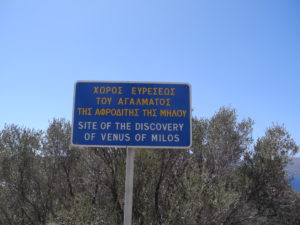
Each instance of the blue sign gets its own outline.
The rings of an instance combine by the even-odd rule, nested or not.
[[[97,147],[102,146],[130,147],[169,148],[187,148],[191,146],[191,110],[190,85],[183,83],[155,83],[123,82],[98,82],[80,81],[75,84],[72,135],[72,145],[93,146]]]

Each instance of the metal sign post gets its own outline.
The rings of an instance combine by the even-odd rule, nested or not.
[[[125,187],[124,214],[124,225],[132,225],[132,214],[133,196],[133,182],[134,170],[134,166],[135,150],[132,148],[128,148],[127,146],[126,151],[126,170]]]

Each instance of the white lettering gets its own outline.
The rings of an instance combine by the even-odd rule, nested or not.
[[[135,127],[134,125],[135,130],[153,131],[183,131],[184,124],[176,123],[135,123]]]

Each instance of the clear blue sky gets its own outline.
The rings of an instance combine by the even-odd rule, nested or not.
[[[35,0],[0,0],[0,7],[0,129],[7,123],[13,123],[32,128],[45,129],[52,117],[64,117],[70,120],[72,115],[73,87],[75,80],[142,81],[188,82],[192,85],[194,117],[210,117],[222,106],[230,106],[236,109],[240,119],[250,117],[255,120],[254,137],[263,135],[265,129],[273,123],[284,124],[299,145],[300,142],[300,0],[230,0],[226,1],[220,0],[51,0],[47,1]]]

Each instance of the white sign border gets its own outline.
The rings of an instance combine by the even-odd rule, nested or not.
[[[175,149],[190,149],[192,146],[192,94],[192,89],[190,83],[178,82],[156,82],[144,81],[146,82],[138,81],[91,81],[79,80],[75,82],[74,86],[72,115],[71,134],[71,142],[70,147],[73,148],[89,147],[92,148],[96,147],[103,148],[108,148],[112,147],[119,148],[141,148],[145,149],[148,148],[148,149],[152,148]],[[188,146],[150,146],[122,145],[89,145],[73,144],[73,134],[75,111],[75,103],[76,91],[76,87],[78,83],[112,83],[139,84],[172,84],[187,85],[189,88],[190,114],[189,112],[190,118],[190,142]]]

